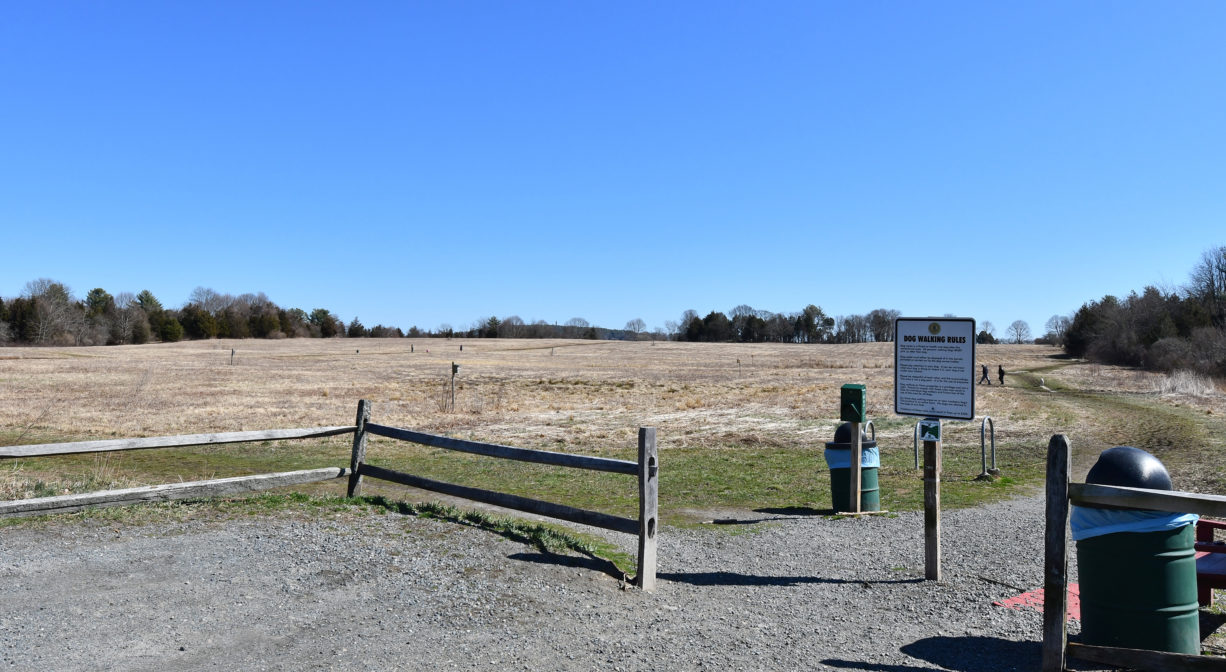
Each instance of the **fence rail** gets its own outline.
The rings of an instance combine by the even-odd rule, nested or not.
[[[21,516],[74,512],[89,507],[122,505],[230,495],[268,490],[274,488],[340,479],[348,476],[348,468],[326,468],[159,485],[86,493],[0,502],[0,515]]]
[[[536,450],[462,440],[370,423],[371,409],[369,401],[361,400],[358,408],[348,493],[350,497],[360,495],[363,477],[370,477],[512,509],[639,536],[638,573],[634,582],[643,590],[651,592],[655,588],[658,505],[658,457],[654,428],[642,427],[639,431],[639,458],[637,462]],[[564,467],[634,475],[639,478],[639,516],[637,520],[514,495],[443,482],[367,464],[366,457],[368,434],[473,454]]]
[[[1042,672],[1064,672],[1068,657],[1125,667],[1152,670],[1211,670],[1226,672],[1226,659],[1122,648],[1083,645],[1067,641],[1068,532],[1070,503],[1220,516],[1226,513],[1226,496],[1069,482],[1071,463],[1071,449],[1066,435],[1058,434],[1051,438],[1048,449],[1046,481],[1046,500]]]
[[[638,474],[638,463],[632,461],[519,448],[495,444],[482,443],[429,434],[371,423],[367,423],[365,430],[372,434],[444,449],[498,458],[558,466],[632,475]]]
[[[143,449],[181,447],[261,441],[326,437],[355,432],[355,426],[324,427],[264,430],[119,439],[77,442],[6,446],[0,447],[0,458],[30,457]]]
[[[369,477],[502,507],[523,511],[553,518],[612,530],[629,534],[639,534],[639,520],[591,511],[514,495],[438,481],[372,465],[362,464],[361,475]]]

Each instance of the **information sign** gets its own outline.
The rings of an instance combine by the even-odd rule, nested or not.
[[[975,418],[975,321],[970,318],[896,318],[895,326],[895,412],[900,415],[969,420]]]

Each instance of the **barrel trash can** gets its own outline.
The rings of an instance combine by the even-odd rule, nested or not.
[[[1081,642],[1085,644],[1192,654],[1201,653],[1194,544],[1195,515],[1152,511],[1112,509],[1074,505],[1069,522],[1077,549],[1082,625]],[[1130,446],[1118,446],[1104,451],[1086,477],[1086,483],[1171,490],[1170,475],[1158,459],[1147,452]]]
[[[824,454],[830,473],[832,507],[835,513],[849,511],[851,452],[851,423],[842,423],[836,430],[833,441],[827,442]],[[879,451],[875,440],[868,440],[866,433],[861,429],[861,484],[860,511],[867,512],[880,511],[878,472],[880,465]]]

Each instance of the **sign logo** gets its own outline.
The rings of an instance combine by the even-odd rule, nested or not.
[[[935,336],[941,333],[941,324],[937,322],[933,322],[928,325],[928,329],[929,333]]]
[[[939,419],[925,419],[920,421],[919,425],[920,435],[920,439],[924,441],[933,441],[940,442],[941,424]]]

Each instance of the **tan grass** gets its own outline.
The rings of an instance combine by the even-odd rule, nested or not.
[[[359,398],[372,400],[376,422],[520,445],[570,445],[627,447],[639,425],[657,425],[663,451],[670,445],[724,446],[730,436],[769,437],[769,443],[812,448],[829,439],[836,424],[840,385],[859,382],[868,386],[870,416],[889,416],[893,405],[892,345],[719,344],[511,340],[279,340],[222,340],[121,347],[6,349],[0,364],[0,432],[7,443],[22,442],[345,424],[352,422]],[[979,387],[979,414],[992,414],[1000,427],[1035,419],[1037,411],[1009,389]],[[1049,365],[1057,351],[1043,346],[980,346],[979,359],[993,368],[1002,363],[1009,371]],[[451,362],[461,364],[456,386],[456,409],[448,410]],[[892,433],[910,440],[909,426]],[[231,347],[238,353],[230,366]]]

